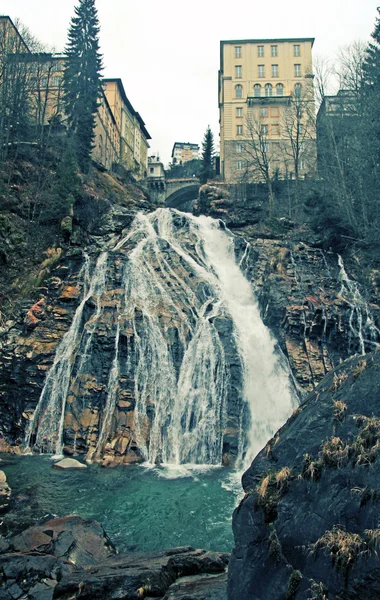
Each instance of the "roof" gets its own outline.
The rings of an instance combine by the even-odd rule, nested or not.
[[[294,43],[310,42],[312,47],[314,43],[315,39],[314,37],[307,37],[303,38],[277,38],[251,39],[229,40],[220,40],[220,60],[221,70],[223,73],[223,45],[230,44],[238,45],[243,44],[249,43],[256,44],[281,43],[285,42]]]
[[[146,139],[152,139],[150,135],[145,126],[145,124],[139,113],[134,109],[126,94],[121,78],[104,78],[101,82],[108,83],[116,83],[123,101],[132,115],[136,116],[136,118],[139,123],[141,129]]]
[[[10,23],[20,40],[27,50],[29,53],[30,51],[30,50],[27,44],[19,32],[18,29],[13,22],[11,18],[7,15],[0,15],[0,21],[2,20],[6,20]]]

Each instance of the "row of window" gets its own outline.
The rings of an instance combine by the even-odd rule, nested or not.
[[[273,97],[273,88],[272,84],[268,83],[264,87],[264,93],[265,97]],[[243,87],[240,83],[235,86],[235,98],[243,98]],[[262,85],[258,84],[253,85],[254,97],[262,97]],[[302,84],[296,83],[294,87],[294,95],[298,98],[302,96]],[[280,83],[276,85],[276,95],[280,97],[284,96],[284,84]]]
[[[293,56],[297,57],[301,56],[301,46],[298,44],[293,44]],[[257,45],[257,57],[265,57],[265,45]],[[270,45],[270,54],[273,58],[278,56],[278,45]],[[242,58],[242,46],[235,46],[235,58]]]
[[[237,168],[237,170],[240,171],[248,168],[249,164],[245,161],[240,160],[236,162]],[[299,167],[300,171],[305,169],[305,164],[306,164],[304,159],[300,159],[299,162]],[[279,167],[280,161],[274,159],[273,161],[273,166],[277,165],[277,169],[279,172]],[[293,179],[293,172],[289,172],[288,175],[290,179]],[[271,165],[272,161],[268,161],[268,168],[271,168]],[[262,149],[266,152],[268,152],[269,148],[267,147]]]
[[[269,131],[272,136],[278,136],[280,133],[279,123],[274,123],[270,125],[266,123],[262,123],[260,126],[260,135],[269,135]],[[244,134],[243,125],[236,125],[236,135],[241,136]],[[298,133],[301,134],[303,133],[303,125],[300,123],[298,123],[297,126]],[[238,144],[235,150],[239,153],[243,152],[242,151],[242,145]]]
[[[279,68],[278,64],[271,64],[271,71],[272,77],[279,77]],[[242,70],[242,65],[235,65],[235,78],[239,79],[243,77]],[[260,64],[262,65],[258,65],[258,78],[265,78],[265,65]],[[301,77],[301,64],[294,64],[294,77]]]
[[[259,108],[259,113],[260,117],[268,117],[270,113],[270,117],[278,117],[280,113],[279,111],[279,107],[278,106],[270,107],[270,111],[269,112],[269,107],[265,106],[263,106]],[[243,108],[241,107],[236,107],[236,117],[238,118],[243,117]]]

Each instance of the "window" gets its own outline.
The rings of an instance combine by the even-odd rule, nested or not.
[[[270,116],[273,117],[278,117],[279,115],[279,107],[271,107],[270,112]]]
[[[268,107],[260,107],[260,112],[259,110],[260,117],[267,117],[268,115]]]
[[[235,46],[235,58],[241,58],[241,46]]]
[[[280,83],[276,85],[276,92],[277,96],[283,96],[284,94],[284,87],[282,83]]]
[[[258,52],[258,57],[263,57],[264,55],[264,47],[263,45],[259,45],[257,46]]]
[[[260,78],[265,77],[265,69],[264,65],[258,65],[258,77]]]
[[[301,65],[299,64],[294,64],[294,76],[297,77],[301,76]]]
[[[300,134],[300,136],[303,132],[303,127],[302,123],[298,123],[298,134]]]
[[[254,87],[254,96],[256,97],[260,97],[261,95],[261,85],[259,84],[255,84]]]
[[[297,57],[301,56],[301,52],[300,45],[295,45],[293,46],[294,50],[294,56]]]
[[[50,85],[53,87],[59,87],[61,82],[61,78],[59,77],[52,77],[50,81]]]
[[[153,175],[154,171],[154,167],[150,167],[149,171],[150,169],[150,173],[152,173]]]
[[[268,153],[269,149],[269,147],[268,142],[264,141],[262,143],[262,151],[266,153]],[[268,165],[269,167],[269,164]]]
[[[302,95],[302,84],[300,83],[296,83],[294,87],[294,93],[297,98],[300,98]]]
[[[271,132],[273,136],[278,136],[279,134],[279,124],[277,123],[273,124],[272,124],[271,128]]]
[[[272,85],[268,83],[268,84],[265,85],[265,96],[267,97],[271,97],[272,95]]]
[[[241,125],[237,125],[236,132],[237,135],[242,135],[243,133],[243,126]]]
[[[235,77],[238,78],[242,78],[242,66],[238,65],[240,66],[235,66]]]
[[[263,135],[267,135],[268,133],[268,125],[266,124],[262,124],[260,128],[260,133]]]
[[[235,98],[242,98],[243,96],[243,90],[242,85],[239,84],[235,86]]]
[[[243,168],[243,161],[239,160],[238,162],[237,160],[237,170],[242,170]]]
[[[272,64],[272,77],[277,77],[279,76],[278,69],[278,65],[276,64]]]
[[[278,46],[276,45],[272,45],[271,48],[271,56],[274,57],[278,56]]]
[[[236,148],[236,152],[238,153],[242,153],[243,149],[242,145],[241,143],[237,143]]]
[[[237,108],[236,109],[236,117],[241,118],[239,117],[243,117],[243,109],[239,107]]]

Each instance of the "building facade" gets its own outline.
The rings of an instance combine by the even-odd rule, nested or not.
[[[312,49],[314,38],[296,38],[292,39],[260,39],[220,41],[219,99],[220,125],[220,163],[222,175],[226,181],[263,180],[265,169],[279,177],[302,177],[315,170],[315,111],[312,69]]]
[[[49,124],[66,124],[63,100],[63,79],[65,55],[31,52],[12,20],[7,16],[0,17],[0,65],[2,73],[7,75],[0,80],[0,108],[4,113],[0,122],[0,137],[5,145],[9,142],[13,126],[7,124],[5,115],[15,113],[9,102],[24,102],[30,121],[36,132],[36,139],[42,141],[45,130]],[[147,177],[148,167],[148,152],[150,136],[140,115],[133,107],[127,98],[121,79],[104,79],[95,122],[95,136],[92,156],[94,161],[109,171],[114,163],[121,164],[137,180]],[[16,92],[22,90],[22,98]]]
[[[121,79],[118,78],[114,79],[103,79],[103,89],[116,122],[120,140],[119,157],[118,162],[138,180],[146,178],[148,170],[148,148],[150,147],[148,141],[151,138],[140,115],[133,107],[127,96]]]
[[[199,152],[200,148],[198,144],[190,143],[175,142],[173,146],[171,157],[172,157],[172,163],[178,165],[183,164],[191,160],[198,159],[199,157]]]

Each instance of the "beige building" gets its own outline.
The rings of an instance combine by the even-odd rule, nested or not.
[[[148,148],[150,147],[148,141],[151,138],[139,113],[135,111],[127,96],[121,79],[103,79],[103,86],[104,92],[114,117],[119,134],[120,139],[119,158],[117,162],[121,164],[137,179],[141,179],[147,176],[148,168]]]
[[[171,155],[173,164],[183,164],[191,160],[198,159],[199,157],[199,152],[200,148],[198,144],[193,143],[189,143],[175,142],[173,146],[172,153]]]
[[[220,41],[219,99],[220,121],[220,149],[221,173],[227,181],[263,180],[265,168],[269,170],[270,176],[289,177],[302,177],[315,169],[315,119],[312,67],[312,49],[314,38],[296,38],[292,39],[261,39]]]
[[[49,123],[61,123],[65,125],[66,117],[63,104],[63,76],[65,55],[31,52],[11,19],[7,16],[0,16],[0,61],[1,71],[7,74],[7,81],[11,77],[14,84],[22,80],[28,95],[30,114],[39,134],[37,139],[42,139],[41,135]],[[137,180],[147,176],[148,168],[148,152],[150,136],[140,115],[133,107],[127,97],[121,79],[104,79],[98,112],[96,116],[94,148],[92,154],[94,161],[109,171],[114,163],[122,164]],[[8,90],[9,85],[1,88],[1,98],[4,105],[4,90]]]

